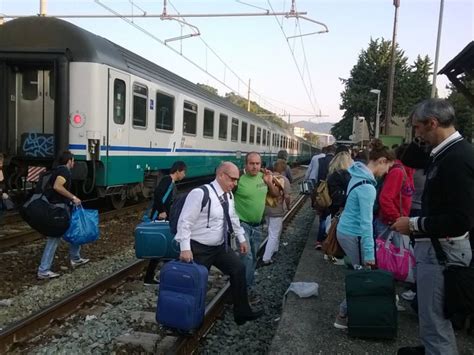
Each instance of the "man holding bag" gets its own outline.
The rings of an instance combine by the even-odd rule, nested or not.
[[[417,105],[411,115],[411,119],[417,138],[408,148],[403,160],[404,164],[416,168],[426,167],[426,181],[422,199],[421,217],[401,217],[392,225],[392,229],[404,234],[413,234],[415,238],[415,256],[417,264],[416,274],[420,332],[420,336],[423,346],[412,348],[400,348],[398,354],[458,354],[455,336],[451,322],[446,317],[444,311],[446,305],[452,305],[447,297],[444,272],[447,265],[469,266],[472,256],[469,238],[469,231],[474,225],[474,148],[455,130],[455,111],[448,101],[440,99],[428,99]],[[431,239],[438,241],[447,258],[446,265],[441,264]],[[432,147],[432,152],[428,154],[420,142],[424,142]]]
[[[59,164],[51,178],[52,186],[50,190],[45,192],[50,203],[63,203],[68,204],[71,202],[77,206],[81,204],[81,200],[70,192],[72,179],[71,170],[74,165],[74,157],[71,152],[65,151],[60,155],[58,160]],[[54,259],[55,252],[62,237],[52,237],[48,236],[45,247],[37,274],[37,279],[53,279],[61,275],[50,270]],[[70,244],[69,250],[71,266],[74,268],[86,264],[90,259],[81,258],[80,253],[80,245],[76,245]]]

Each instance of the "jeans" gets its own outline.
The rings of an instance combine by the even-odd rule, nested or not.
[[[257,252],[259,247],[261,243],[262,233],[262,226],[253,227],[244,222],[241,221],[241,225],[243,228],[245,233],[245,237],[249,245],[249,249],[248,253],[240,256],[241,260],[245,266],[246,274],[247,287],[249,288],[253,287],[254,283],[254,276],[257,260]]]
[[[59,237],[47,237],[46,244],[43,253],[40,265],[38,269],[38,273],[43,274],[49,271],[52,265],[57,247],[59,245],[61,238]],[[69,249],[70,260],[76,261],[80,259],[80,245],[74,245],[70,244]]]

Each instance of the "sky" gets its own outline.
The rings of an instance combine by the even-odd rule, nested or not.
[[[310,119],[314,122],[338,122],[342,117],[340,94],[344,89],[340,79],[349,77],[361,51],[367,48],[371,38],[392,39],[394,12],[393,0],[295,0],[296,11],[308,13],[304,17],[325,24],[330,32],[289,39],[285,37],[319,31],[324,27],[310,21],[279,16],[243,17],[199,17],[185,18],[187,22],[198,28],[200,36],[169,42],[166,46],[161,42],[178,36],[193,33],[193,29],[170,20],[136,18],[127,22],[121,18],[107,19],[70,18],[66,20],[122,46],[195,83],[203,83],[217,88],[220,95],[233,91],[246,98],[250,79],[251,100],[293,122]],[[440,0],[400,0],[397,34],[397,42],[412,64],[419,55],[427,55],[434,61],[438,26]],[[461,51],[474,37],[474,0],[445,0],[438,70]],[[113,14],[162,14],[164,0],[47,0],[47,15]],[[263,13],[268,10],[278,12],[289,12],[292,0],[168,0],[167,14]],[[39,0],[0,0],[0,13],[7,15],[36,15],[39,11]],[[444,97],[450,92],[445,88],[449,82],[443,74],[436,78],[439,96]],[[308,117],[315,114],[323,117]]]

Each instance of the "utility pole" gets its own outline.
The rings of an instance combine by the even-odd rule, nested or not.
[[[249,78],[248,87],[248,98],[247,107],[247,111],[250,112],[250,85],[251,81]]]
[[[436,83],[438,67],[439,53],[441,36],[442,24],[443,14],[444,4],[444,0],[440,0],[440,7],[439,18],[438,27],[437,40],[435,56],[433,75],[433,79],[431,91],[431,98],[434,98],[436,94]]]
[[[389,133],[389,127],[391,123],[392,116],[393,96],[394,79],[395,71],[396,40],[397,25],[398,13],[398,9],[400,5],[400,0],[393,0],[393,4],[395,8],[394,20],[393,31],[392,43],[391,54],[391,59],[389,75],[387,94],[387,101],[385,122],[384,131],[386,135]]]
[[[47,14],[47,0],[40,0],[40,16],[46,16]]]

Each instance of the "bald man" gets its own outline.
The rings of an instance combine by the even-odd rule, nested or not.
[[[248,300],[245,271],[245,266],[230,246],[231,231],[238,239],[241,254],[246,254],[249,248],[234,208],[234,200],[232,192],[239,179],[239,170],[232,162],[224,162],[217,168],[215,180],[205,187],[209,189],[209,202],[201,211],[201,205],[204,194],[203,190],[199,188],[193,189],[186,198],[178,223],[175,239],[180,245],[180,260],[187,262],[194,261],[199,264],[203,265],[209,269],[213,265],[226,274],[230,276],[231,289],[234,307],[234,318],[236,323],[240,325],[258,318],[262,315],[263,311],[252,312]],[[230,220],[231,226],[226,222]]]

